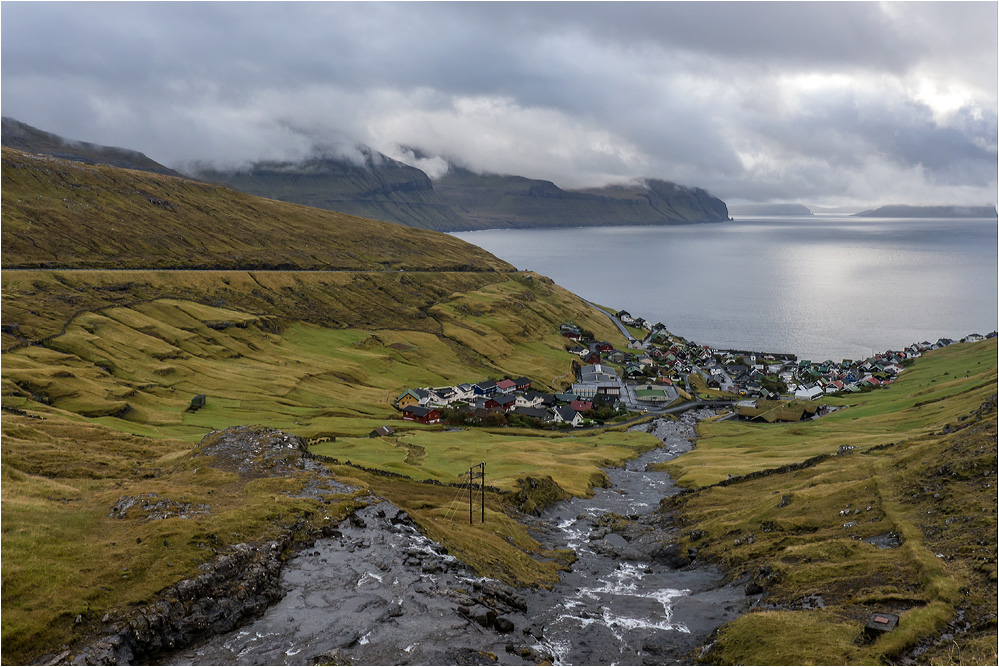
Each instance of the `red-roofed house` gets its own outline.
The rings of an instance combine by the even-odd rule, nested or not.
[[[513,380],[509,379],[505,379],[496,383],[496,386],[499,393],[504,394],[508,394],[516,390],[517,385]]]

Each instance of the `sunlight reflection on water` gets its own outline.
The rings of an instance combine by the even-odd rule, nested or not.
[[[658,227],[619,227],[530,230],[495,230],[454,234],[524,269],[538,271],[585,298],[666,324],[672,331],[700,343],[723,347],[794,353],[803,358],[854,358],[924,340],[991,332],[997,328],[997,224],[995,220],[899,220],[814,216],[805,218],[753,219],[731,223]]]

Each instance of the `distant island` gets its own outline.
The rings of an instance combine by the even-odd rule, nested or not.
[[[807,207],[801,204],[788,204],[775,203],[771,204],[753,204],[731,205],[728,208],[731,215],[736,216],[740,215],[761,216],[808,216],[813,215],[812,211]]]
[[[998,218],[995,206],[958,206],[954,205],[944,206],[887,205],[878,208],[864,211],[854,214],[854,217],[885,217],[908,218]]]

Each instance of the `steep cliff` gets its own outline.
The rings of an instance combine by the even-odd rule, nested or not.
[[[465,169],[453,168],[434,184],[437,190],[465,216],[473,229],[510,227],[521,228],[556,226],[648,225],[727,221],[728,213],[725,203],[699,188],[691,188],[660,180],[650,179],[640,184],[565,191],[549,181],[490,174],[477,174]]]
[[[430,179],[423,171],[396,161],[366,147],[359,149],[364,162],[333,155],[324,155],[301,162],[258,162],[243,170],[219,170],[208,167],[193,169],[190,175],[204,180],[223,183],[249,194],[415,227],[440,231],[448,231],[467,228],[464,218],[456,212],[450,204],[436,192]]]

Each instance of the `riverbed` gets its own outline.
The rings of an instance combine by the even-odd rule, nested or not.
[[[556,664],[659,664],[686,663],[715,627],[740,615],[756,601],[738,585],[723,585],[724,573],[699,564],[677,568],[676,554],[663,553],[662,544],[672,530],[655,511],[661,499],[678,491],[666,473],[647,471],[648,464],[669,460],[691,449],[696,419],[712,413],[705,410],[683,414],[679,420],[658,420],[653,427],[663,446],[608,472],[611,485],[590,498],[565,501],[544,512],[531,526],[547,548],[572,548],[579,558],[551,591],[515,589],[477,576],[419,532],[403,511],[378,498],[339,527],[339,535],[320,541],[285,564],[280,581],[285,595],[254,622],[169,657],[167,664],[307,665],[315,662],[379,665],[400,664],[529,664],[550,659]]]

